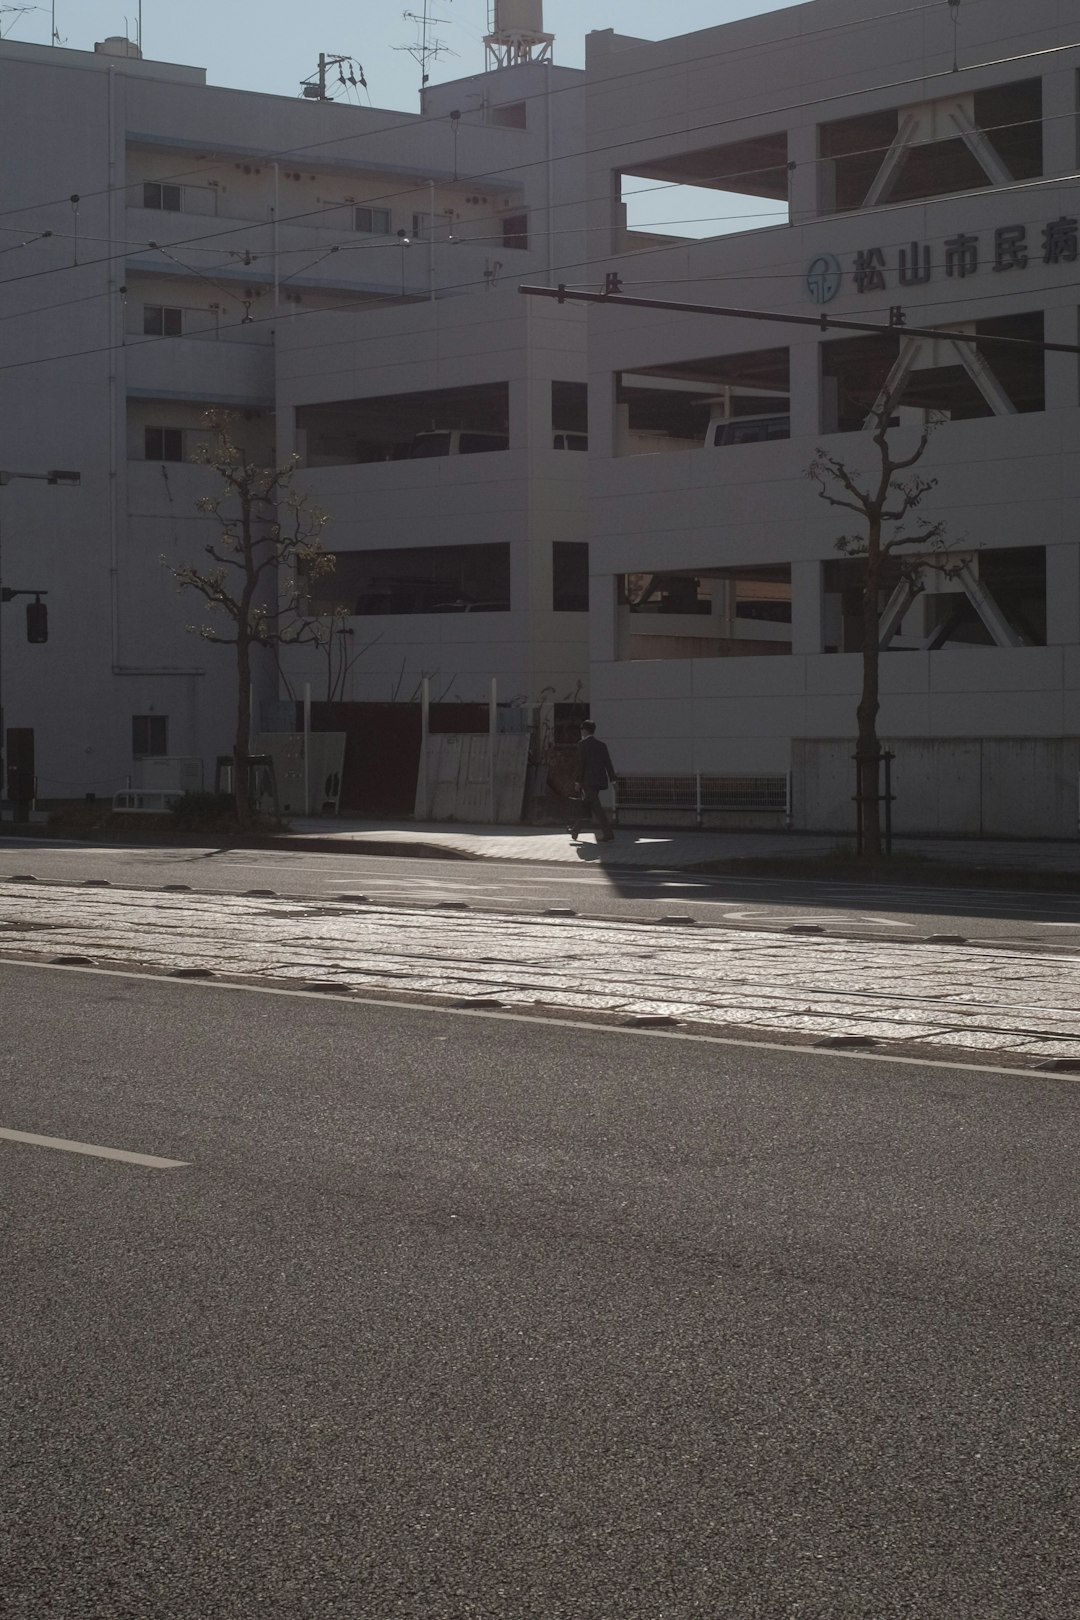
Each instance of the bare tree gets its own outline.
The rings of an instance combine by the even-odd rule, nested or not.
[[[862,690],[858,706],[857,777],[862,816],[864,854],[871,860],[881,857],[880,775],[881,749],[878,733],[881,594],[887,562],[901,552],[901,572],[914,576],[936,556],[936,566],[943,566],[945,523],[918,514],[918,509],[939,482],[921,475],[901,476],[922,460],[933,428],[926,424],[912,453],[896,458],[889,443],[889,405],[872,409],[873,430],[865,436],[874,445],[878,464],[869,475],[848,467],[842,459],[819,446],[805,475],[817,485],[819,497],[830,505],[855,513],[862,523],[859,532],[839,536],[835,546],[844,556],[864,559],[860,583],[861,617]]]
[[[207,418],[209,439],[199,458],[221,478],[220,489],[196,502],[197,510],[216,522],[216,531],[202,548],[208,561],[174,566],[163,559],[181,588],[193,590],[206,601],[207,621],[188,628],[207,641],[235,647],[237,685],[234,755],[234,782],[237,823],[244,830],[252,821],[250,770],[252,658],[258,649],[269,649],[276,657],[283,646],[326,645],[335,616],[312,612],[306,596],[311,582],[333,570],[336,559],[322,549],[319,538],[327,517],[293,488],[298,457],[279,467],[256,466],[233,434],[233,417],[214,413]]]

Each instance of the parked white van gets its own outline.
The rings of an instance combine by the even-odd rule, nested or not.
[[[420,432],[410,441],[397,447],[393,455],[394,460],[435,458],[506,450],[509,446],[508,434],[482,430],[445,429]]]

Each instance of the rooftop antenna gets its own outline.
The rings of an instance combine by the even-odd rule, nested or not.
[[[23,16],[44,8],[31,4],[20,5],[18,4],[0,5],[0,38],[6,37],[6,33],[3,18],[7,16],[11,16],[11,22],[7,26],[7,31],[14,27]]]
[[[419,13],[408,11],[402,13],[405,19],[411,21],[417,26],[419,38],[412,46],[395,47],[395,49],[404,51],[416,60],[421,70],[421,93],[430,81],[429,66],[441,56],[458,54],[450,49],[443,40],[431,37],[430,30],[435,25],[448,24],[450,20],[431,16],[429,0],[423,0],[423,10]]]
[[[543,29],[543,0],[490,0],[490,32],[485,39],[487,67],[498,69],[529,62],[551,62],[554,36]]]

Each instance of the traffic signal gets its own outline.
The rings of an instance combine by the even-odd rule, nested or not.
[[[48,639],[48,629],[47,606],[44,602],[37,600],[27,605],[26,612],[27,641],[32,644],[45,644]]]

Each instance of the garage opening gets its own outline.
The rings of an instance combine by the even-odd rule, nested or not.
[[[1044,324],[1042,311],[976,321],[950,323],[950,331],[971,335],[972,342],[958,342],[945,338],[913,339],[889,332],[833,341],[821,345],[823,432],[855,432],[867,426],[873,410],[887,407],[894,425],[917,427],[991,416],[1027,413],[1045,410],[1045,367],[1042,349]],[[1024,340],[1017,346],[994,341],[1001,338]]]
[[[712,146],[661,158],[616,171],[617,225],[613,250],[617,252],[656,246],[657,242],[704,239],[765,226],[785,225],[789,222],[787,136],[781,132],[719,146]]]
[[[510,606],[510,545],[506,543],[368,550],[335,553],[335,567],[312,584],[311,613],[343,613],[350,616],[368,616],[506,612]]]
[[[790,437],[789,358],[787,347],[670,363],[616,374],[616,424],[614,453],[619,456],[651,454],[688,449],[720,449]]]
[[[792,586],[789,565],[751,565],[676,572],[637,572],[618,576],[619,630],[619,658],[626,659],[774,656],[791,653]]]
[[[930,102],[855,116],[823,124],[819,130],[819,201],[822,212],[840,212],[943,195],[1034,178],[1042,174],[1042,95],[1040,79],[1030,79]]]
[[[297,451],[306,467],[318,467],[387,461],[425,459],[499,451],[509,448],[509,383],[501,382],[455,388],[299,406],[296,415]]]
[[[882,650],[897,651],[1034,646],[1046,645],[1046,547],[1036,546],[967,551],[946,558],[887,557],[879,600],[879,643]],[[847,557],[823,564],[825,652],[858,652],[862,650],[862,561]]]

